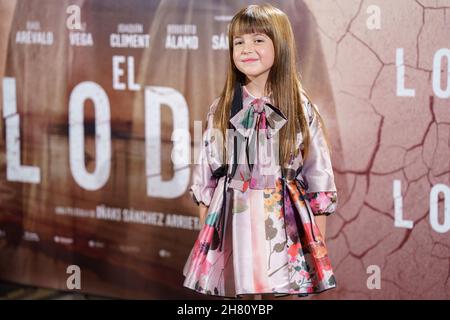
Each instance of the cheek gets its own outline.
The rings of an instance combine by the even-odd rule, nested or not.
[[[233,50],[233,60],[236,65],[239,61],[239,58],[240,54],[239,54],[238,50]]]
[[[274,61],[274,54],[272,51],[270,58],[270,64],[273,65]]]
[[[268,46],[264,48],[266,57],[266,61],[273,64],[274,60],[275,53],[273,44],[271,43],[267,45]]]
[[[272,65],[273,65],[275,56],[274,50],[275,49],[271,48],[269,50],[268,48],[267,54],[268,62]]]
[[[261,50],[261,55],[263,59],[266,64],[273,64],[274,60],[274,55],[273,50],[272,50],[269,48],[265,48],[262,52]]]

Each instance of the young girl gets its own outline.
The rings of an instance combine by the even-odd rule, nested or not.
[[[233,298],[249,295],[279,296],[290,295],[304,296],[337,287],[325,244],[325,217],[336,211],[337,196],[326,133],[318,109],[304,93],[296,68],[296,52],[292,29],[286,14],[271,5],[250,5],[237,13],[232,20],[228,32],[230,61],[226,82],[221,96],[210,105],[199,163],[195,165],[190,193],[200,209],[201,230],[184,268],[184,286],[204,294]]]

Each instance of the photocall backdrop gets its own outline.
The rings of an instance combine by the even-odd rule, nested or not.
[[[182,287],[182,268],[199,230],[198,210],[188,192],[194,153],[188,163],[177,161],[179,152],[193,147],[193,141],[178,134],[186,129],[194,137],[194,121],[205,121],[209,105],[220,93],[224,82],[228,56],[226,29],[232,16],[245,5],[262,1],[50,0],[0,0],[0,280],[126,298],[207,298]],[[270,2],[288,14],[295,34],[303,83],[325,120],[330,136],[339,203],[337,212],[327,219],[327,245],[336,276],[337,288],[312,298],[323,299],[448,299],[450,295],[450,97],[450,0],[348,1],[287,0]]]

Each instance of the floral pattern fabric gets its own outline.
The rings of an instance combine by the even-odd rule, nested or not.
[[[310,205],[314,215],[324,215],[328,216],[336,211],[337,201],[337,192],[314,192],[312,193],[307,193],[307,197],[310,203]]]
[[[205,224],[200,231],[183,269],[185,278],[184,286],[200,293],[228,297],[237,297],[244,294],[272,293],[276,295],[293,294],[302,296],[335,288],[336,282],[324,240],[314,220],[314,216],[334,214],[337,206],[337,193],[330,158],[325,145],[325,141],[316,116],[317,108],[307,100],[303,101],[304,113],[308,116],[311,136],[310,151],[308,158],[303,160],[301,152],[282,168],[273,163],[274,148],[273,137],[287,121],[282,112],[271,105],[271,97],[255,98],[243,86],[243,108],[229,120],[246,143],[241,144],[236,174],[227,187],[223,182],[226,177],[215,178],[212,173],[223,164],[218,160],[221,148],[211,124],[218,99],[214,101],[207,116],[208,126],[204,133],[202,151],[193,172],[193,183],[190,190],[193,199],[197,204],[204,203],[208,208]],[[219,219],[224,219],[224,235],[218,234],[217,225]],[[249,166],[247,149],[253,149],[251,162]],[[297,148],[302,148],[302,137],[298,135]]]

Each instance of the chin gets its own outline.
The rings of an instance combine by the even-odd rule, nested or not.
[[[257,76],[265,72],[264,70],[255,70],[251,68],[241,68],[240,71],[245,74],[251,76]]]
[[[264,71],[262,72],[242,72],[249,77],[253,77],[255,78],[263,74],[264,72]]]

